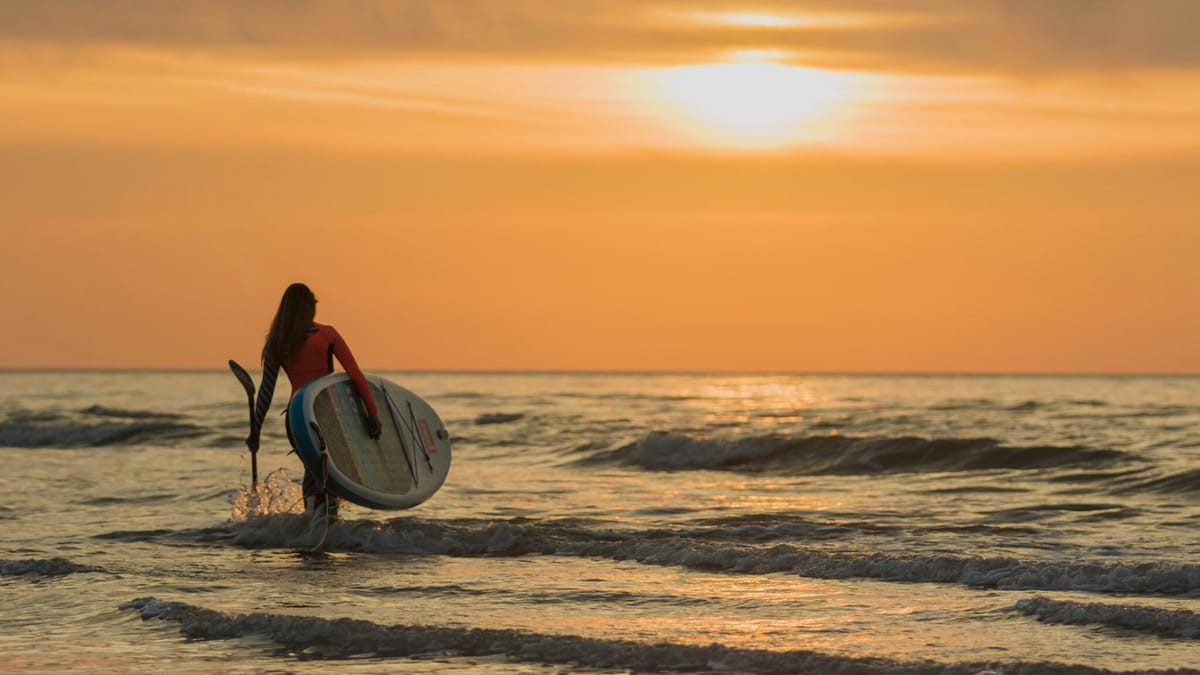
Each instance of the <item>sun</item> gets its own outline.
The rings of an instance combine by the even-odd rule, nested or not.
[[[727,62],[660,68],[647,74],[648,97],[656,113],[666,118],[672,127],[705,144],[753,148],[764,148],[832,140],[840,128],[842,107],[854,89],[853,76],[780,62],[776,52],[739,52]]]

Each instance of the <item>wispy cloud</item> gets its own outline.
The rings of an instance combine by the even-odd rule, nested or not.
[[[720,50],[754,48],[789,49],[826,65],[882,70],[1042,72],[1064,70],[1110,70],[1200,67],[1200,44],[1194,28],[1200,24],[1200,2],[1177,0],[914,0],[903,5],[884,0],[763,0],[750,4],[728,0],[647,3],[641,0],[315,0],[261,0],[251,3],[234,0],[80,0],[74,1],[10,0],[0,4],[0,40],[68,44],[121,44],[160,48],[273,50],[305,55],[356,57],[368,53],[440,55],[447,58],[524,60],[677,62]],[[689,14],[709,21],[685,20]]]
[[[295,146],[380,151],[423,149],[454,152],[803,151],[954,157],[1154,156],[1196,153],[1200,40],[1190,39],[1200,20],[1200,0],[909,0],[900,10],[892,0],[637,0],[172,0],[9,0],[0,3],[0,140],[186,146]],[[759,54],[759,64],[737,65],[736,54]]]

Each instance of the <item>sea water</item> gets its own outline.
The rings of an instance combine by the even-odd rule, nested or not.
[[[0,509],[0,671],[305,671],[497,673],[594,672],[1082,673],[1200,667],[1200,378],[1146,377],[518,374],[388,374],[435,405],[452,435],[454,460],[446,485],[431,500],[412,510],[386,513],[347,505],[339,523],[308,519],[299,508],[300,462],[288,449],[281,416],[270,415],[258,457],[260,485],[251,493],[245,393],[228,372],[0,372],[0,459],[6,477]]]

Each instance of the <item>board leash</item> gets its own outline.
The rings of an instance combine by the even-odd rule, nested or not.
[[[315,546],[309,552],[316,552],[322,549],[327,537],[330,526],[330,520],[329,495],[326,489],[328,473],[328,452],[323,449],[322,458],[322,474],[320,486],[321,492],[325,495],[324,506],[324,526],[321,538]]]

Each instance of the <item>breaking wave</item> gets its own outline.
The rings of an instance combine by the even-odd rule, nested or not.
[[[568,521],[428,521],[408,517],[384,523],[369,520],[333,523],[326,531],[302,516],[286,514],[231,523],[230,544],[255,548],[311,548],[323,540],[326,550],[383,554],[445,555],[455,557],[515,557],[529,554],[602,558],[735,574],[788,573],[810,578],[829,579],[867,578],[900,582],[949,583],[979,588],[1163,595],[1181,595],[1200,592],[1200,564],[1179,564],[1157,561],[1072,561],[1056,562],[964,555],[829,551],[806,548],[802,542],[827,538],[836,532],[814,532],[811,526],[781,524],[771,528],[705,528],[634,531],[596,530]]]
[[[1112,628],[1156,635],[1165,637],[1195,639],[1200,637],[1200,615],[1188,610],[1176,610],[1128,605],[1115,605],[1099,603],[1085,603],[1037,597],[1018,601],[1015,610],[1045,623],[1072,625],[1100,625]]]
[[[422,657],[432,653],[461,657],[502,656],[521,662],[565,665],[578,668],[611,669],[640,672],[681,672],[722,671],[772,673],[899,673],[954,675],[992,671],[1016,675],[1054,673],[1065,675],[1086,675],[1109,672],[1083,666],[1046,663],[965,664],[905,663],[882,659],[832,655],[800,650],[783,652],[729,647],[714,643],[706,646],[666,643],[647,644],[628,640],[603,639],[502,629],[441,627],[421,625],[384,625],[361,619],[316,617],[264,612],[232,614],[179,602],[161,601],[150,596],[122,604],[119,609],[136,611],[141,618],[178,622],[182,635],[191,640],[225,640],[259,635],[307,658],[343,659],[366,653],[378,657]]]
[[[44,559],[0,560],[0,576],[22,576],[27,575],[41,577],[50,577],[65,576],[76,573],[103,572],[102,568],[79,564],[60,557]]]
[[[1007,446],[991,438],[929,439],[917,437],[782,436],[764,435],[731,440],[700,438],[674,432],[654,432],[637,442],[591,455],[579,462],[585,464],[619,463],[654,470],[724,470],[797,474],[866,474],[976,471],[990,469],[1040,469],[1065,466],[1094,467],[1109,465],[1126,456],[1115,450],[1068,446]]]

